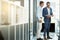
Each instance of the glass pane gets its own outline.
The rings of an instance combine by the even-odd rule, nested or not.
[[[5,24],[9,24],[8,19],[8,10],[9,6],[8,8],[8,3],[7,3],[3,1],[2,2],[2,7],[1,18],[1,24],[4,25]]]
[[[12,4],[10,4],[10,21],[11,25],[17,24],[16,23],[16,6],[15,6]]]
[[[14,27],[16,26],[10,26],[10,39],[8,40],[15,40],[15,39],[14,36],[15,38],[15,34]]]

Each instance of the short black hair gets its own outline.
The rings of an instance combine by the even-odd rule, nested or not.
[[[45,2],[41,1],[40,1],[39,5],[40,3],[40,5]]]
[[[45,3],[48,4],[50,4],[50,2]]]

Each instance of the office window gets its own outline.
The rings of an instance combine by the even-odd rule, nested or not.
[[[11,24],[16,24],[16,6],[14,5],[10,5],[10,20]]]
[[[25,8],[21,6],[17,6],[16,9],[16,23],[22,24],[23,23],[23,19],[24,15],[23,17],[24,13],[23,15],[24,9]]]
[[[2,10],[1,15],[1,19],[2,23],[0,24],[9,24],[8,19],[8,3],[7,3],[3,1],[2,0],[2,5],[1,9],[2,7],[1,12]]]

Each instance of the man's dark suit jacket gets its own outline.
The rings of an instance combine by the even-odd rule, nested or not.
[[[42,16],[44,17],[44,21],[45,23],[48,19],[46,15],[48,15],[48,11],[46,6],[45,8],[43,8]],[[50,15],[52,15],[53,14],[52,9],[51,7],[50,9]],[[51,21],[51,18],[48,20]]]

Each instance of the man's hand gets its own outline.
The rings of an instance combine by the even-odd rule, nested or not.
[[[40,23],[42,23],[42,17],[39,17],[41,18],[37,21]]]
[[[42,20],[39,20],[39,23],[42,23]]]
[[[50,14],[48,17],[47,15],[47,18],[51,18]]]
[[[42,19],[42,17],[39,18]]]
[[[53,14],[52,17],[54,16]]]

